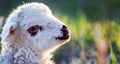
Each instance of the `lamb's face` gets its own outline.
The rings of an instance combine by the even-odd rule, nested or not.
[[[12,36],[17,34],[14,32],[15,30],[14,30],[17,26],[17,29],[20,29],[15,32],[20,33],[15,38],[18,38],[17,42],[18,41],[21,41],[21,43],[27,45],[25,44],[32,46],[32,48],[34,48],[38,50],[45,51],[49,49],[51,49],[59,46],[63,44],[70,39],[70,31],[67,26],[55,17],[52,14],[48,7],[43,4],[35,3],[31,3],[33,4],[22,5],[24,6],[19,7],[17,11],[16,11],[8,17],[7,23],[6,22],[6,27],[5,26],[3,32],[4,32],[8,24],[11,23],[10,28],[10,33],[14,33],[16,34],[9,35]],[[19,36],[20,35],[20,38],[24,38],[20,40],[19,40]],[[4,37],[4,33],[2,34]],[[12,37],[13,40],[14,38],[15,37]]]
[[[43,15],[42,18],[38,16],[37,17],[36,16],[34,20],[30,18],[22,22],[21,22],[20,26],[22,30],[22,36],[24,36],[26,40],[27,43],[31,45],[31,44],[36,47],[42,50],[49,49],[55,46],[55,47],[59,45],[64,44],[70,37],[70,32],[68,28],[60,21],[56,18],[52,16],[51,18],[51,16],[47,16]]]
[[[66,25],[64,24],[59,20],[50,13],[52,12],[46,11],[41,11],[41,9],[36,8],[34,9],[33,7],[32,12],[30,11],[29,13],[29,11],[25,13],[27,13],[30,15],[24,16],[27,18],[23,20],[22,21],[20,24],[20,28],[22,29],[22,33],[26,40],[27,43],[31,45],[31,44],[35,47],[41,50],[49,49],[53,47],[55,47],[59,45],[64,44],[70,37],[70,32]]]

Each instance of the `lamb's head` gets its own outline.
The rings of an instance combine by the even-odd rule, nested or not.
[[[32,48],[33,48],[37,49],[35,50],[46,51],[50,49],[58,47],[63,44],[67,42],[70,38],[70,31],[67,26],[55,17],[52,14],[49,8],[45,5],[41,3],[28,3],[30,4],[25,4],[19,7],[18,8],[18,9],[12,12],[8,18],[6,23],[3,29],[1,36],[3,41],[5,41],[9,43],[7,44],[12,44],[14,43],[16,45],[28,46]]]

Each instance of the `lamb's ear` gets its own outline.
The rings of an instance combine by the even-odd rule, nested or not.
[[[3,26],[3,30],[0,36],[1,36],[2,40],[2,41],[6,41],[6,40],[10,34],[14,34],[14,32],[17,27],[17,23],[13,22],[9,23],[6,23],[4,27]]]

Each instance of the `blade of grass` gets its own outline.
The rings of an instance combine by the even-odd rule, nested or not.
[[[113,64],[118,64],[116,57],[113,50],[112,46],[110,44],[110,52],[112,63]]]

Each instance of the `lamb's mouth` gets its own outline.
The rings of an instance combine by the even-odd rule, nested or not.
[[[56,37],[56,40],[65,40],[69,39],[70,36],[68,35],[60,37]]]

